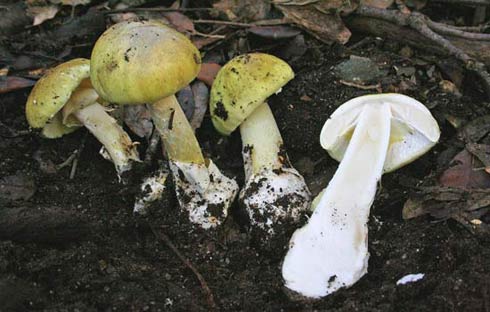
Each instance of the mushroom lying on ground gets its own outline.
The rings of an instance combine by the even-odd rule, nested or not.
[[[249,216],[252,228],[264,242],[283,231],[287,224],[298,222],[299,218],[307,211],[310,203],[310,193],[302,176],[292,166],[284,149],[282,138],[273,115],[266,101],[268,97],[280,91],[285,84],[294,77],[294,73],[287,63],[271,55],[260,53],[252,53],[235,57],[219,71],[214,81],[211,92],[210,107],[213,122],[216,129],[224,135],[228,135],[239,126],[242,139],[246,184],[240,193],[240,202],[245,208]]]
[[[160,134],[167,153],[176,188],[177,198],[182,208],[188,211],[190,220],[206,228],[214,227],[222,222],[227,215],[228,209],[237,194],[238,186],[236,182],[222,174],[212,161],[204,158],[195,135],[174,94],[192,81],[198,74],[201,62],[199,51],[184,35],[169,27],[158,22],[123,22],[113,26],[103,33],[96,43],[92,52],[91,67],[91,77],[94,87],[104,99],[112,103],[127,104],[137,104],[152,103],[150,110],[155,127]]]
[[[98,103],[99,96],[92,87],[89,77],[90,67],[90,61],[86,59],[75,59],[57,66],[51,70],[37,82],[29,96],[26,105],[26,115],[29,125],[34,128],[42,128],[42,135],[48,138],[56,138],[73,131],[83,125],[102,143],[114,164],[119,175],[130,169],[133,161],[139,161],[137,149],[128,135],[106,111],[104,107]]]
[[[363,96],[350,100],[338,108],[325,123],[320,136],[321,145],[328,151],[331,156],[341,162],[335,174],[325,189],[314,202],[313,213],[307,224],[295,232],[290,241],[289,250],[283,262],[282,273],[286,287],[304,296],[316,298],[328,295],[343,287],[350,287],[366,273],[369,255],[367,245],[367,225],[370,208],[374,200],[377,184],[383,172],[389,172],[409,163],[421,156],[437,143],[440,133],[437,123],[427,108],[416,100],[402,94],[380,94]]]

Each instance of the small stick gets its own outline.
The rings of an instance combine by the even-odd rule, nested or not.
[[[79,158],[84,147],[88,134],[88,132],[87,131],[82,139],[78,149],[77,149],[75,153],[75,157],[73,160],[69,178],[70,180],[74,179],[77,168]]]
[[[252,23],[246,23],[229,21],[215,20],[200,19],[192,21],[196,24],[207,24],[226,25],[230,26],[243,27],[247,28],[257,26],[267,26],[280,25],[287,24],[287,22],[283,19],[272,19],[259,21]]]
[[[148,147],[147,147],[144,161],[146,164],[150,164],[156,152],[158,144],[160,141],[160,136],[159,132],[155,129],[154,129],[149,142]]]
[[[59,164],[55,166],[56,170],[59,170],[65,167],[66,167],[72,163],[76,157],[78,150],[75,150],[66,160]]]
[[[473,40],[490,41],[490,34],[483,33],[479,33],[464,31],[460,29],[457,29],[441,23],[434,22],[428,19],[424,22],[426,22],[430,29],[440,34],[445,35],[464,38],[466,39]]]
[[[380,83],[379,83],[375,85],[366,85],[358,84],[353,82],[349,82],[344,80],[340,80],[339,82],[344,85],[357,88],[363,90],[367,90],[380,89],[381,87]]]
[[[474,6],[472,5],[485,6],[490,6],[490,2],[487,0],[431,0],[434,2],[443,3],[447,3],[460,4],[469,5]]]
[[[10,136],[6,136],[4,135],[1,137],[13,138],[30,134],[30,131],[28,130],[21,130],[19,131],[12,128],[0,121],[0,126],[6,129],[10,134]]]
[[[113,14],[127,12],[151,12],[149,11],[158,12],[173,12],[177,11],[182,12],[194,12],[211,11],[215,9],[211,8],[171,8],[159,7],[155,7],[153,8],[133,8],[117,9],[105,11],[104,14]]]
[[[204,278],[188,259],[183,256],[178,249],[172,242],[168,236],[165,233],[159,232],[149,223],[148,223],[153,234],[159,239],[164,242],[166,246],[170,248],[183,263],[187,267],[192,271],[199,281],[201,285],[201,287],[205,293],[207,298],[207,302],[211,310],[215,310],[217,306],[216,305],[213,294],[206,281]]]

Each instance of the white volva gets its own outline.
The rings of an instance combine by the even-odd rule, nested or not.
[[[283,221],[297,222],[301,216],[307,211],[310,203],[310,193],[303,178],[296,169],[292,167],[283,149],[283,141],[275,120],[268,104],[263,102],[240,126],[240,130],[242,139],[244,164],[246,184],[240,193],[240,199],[248,213],[252,227],[258,227],[267,233],[266,239],[275,234],[274,228],[282,225]]]
[[[384,172],[398,168],[420,156],[436,143],[439,137],[439,127],[424,105],[406,96],[394,94],[384,94],[359,97],[347,102],[334,112],[323,128],[321,138],[322,145],[334,158],[342,160],[337,171],[325,190],[314,201],[314,211],[307,225],[295,232],[290,241],[289,250],[283,262],[282,273],[286,287],[306,297],[319,298],[330,294],[343,287],[349,287],[359,280],[367,271],[368,257],[368,234],[367,225],[370,209],[375,197],[377,183]]]

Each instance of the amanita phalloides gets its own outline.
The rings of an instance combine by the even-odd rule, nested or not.
[[[258,231],[265,235],[260,235],[264,241],[277,234],[285,224],[297,222],[306,211],[310,203],[310,193],[303,178],[297,170],[293,168],[285,151],[281,135],[273,115],[266,101],[268,97],[280,91],[283,86],[295,76],[289,64],[274,56],[262,53],[252,53],[236,57],[223,66],[215,78],[210,95],[210,107],[213,124],[220,133],[228,135],[239,126],[243,145],[243,154],[246,183],[240,194],[240,202],[245,208],[250,218],[252,231]]]
[[[339,167],[325,190],[314,200],[313,213],[307,224],[295,232],[290,240],[289,249],[284,259],[282,273],[286,287],[306,297],[317,298],[329,295],[340,288],[354,285],[367,271],[369,254],[368,249],[368,232],[367,225],[370,208],[374,200],[377,184],[384,172],[389,172],[409,163],[425,153],[438,142],[440,134],[438,124],[424,105],[412,98],[399,94],[379,94],[363,96],[350,100],[339,107],[326,122],[321,132],[320,139],[322,147],[326,149],[333,158],[340,161]]]
[[[73,131],[83,125],[102,143],[110,158],[113,162],[119,175],[130,169],[133,161],[139,161],[137,149],[127,133],[118,124],[116,120],[109,115],[100,103],[99,95],[92,87],[89,77],[90,69],[90,61],[86,59],[75,59],[59,65],[51,70],[37,82],[29,96],[26,105],[26,115],[29,125],[34,128],[42,128],[42,135],[47,138],[57,138]]]
[[[174,29],[156,21],[146,22],[123,22],[115,25],[106,30],[97,41],[92,52],[91,61],[91,77],[94,87],[104,99],[112,103],[125,104],[149,104],[150,110],[155,127],[160,134],[167,153],[175,184],[177,198],[180,204],[189,214],[189,219],[205,228],[215,227],[227,217],[228,208],[239,190],[236,182],[222,174],[215,164],[209,159],[205,159],[192,129],[174,94],[187,85],[197,76],[201,65],[200,53],[188,38]]]

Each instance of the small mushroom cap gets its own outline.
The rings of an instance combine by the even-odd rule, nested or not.
[[[412,98],[401,94],[392,94],[388,93],[362,96],[350,100],[340,106],[330,117],[323,126],[320,136],[320,142],[323,148],[327,150],[330,156],[338,161],[341,161],[348,145],[364,105],[375,105],[379,103],[386,103],[390,104],[391,114],[391,119],[390,142],[384,166],[384,172],[391,172],[411,162],[421,156],[438,142],[440,135],[440,130],[436,121],[433,117],[430,112],[423,104]]]
[[[62,108],[70,98],[72,94],[84,80],[89,78],[90,74],[90,60],[78,58],[61,64],[51,70],[36,83],[28,98],[26,105],[26,115],[29,125],[34,128],[43,128]]]
[[[260,105],[269,97],[273,94],[278,92],[284,85],[294,77],[294,73],[290,66],[282,60],[274,56],[262,53],[252,53],[235,57],[220,69],[213,83],[210,98],[210,109],[213,123],[216,129],[224,135],[228,135],[232,132]]]
[[[91,57],[91,80],[94,87],[101,97],[110,102],[118,104],[136,104],[153,103],[160,99],[164,98],[173,94],[184,87],[196,77],[200,69],[201,63],[201,58],[198,50],[187,37],[166,25],[153,21],[146,22],[124,22],[114,25],[103,33],[94,46]]]

